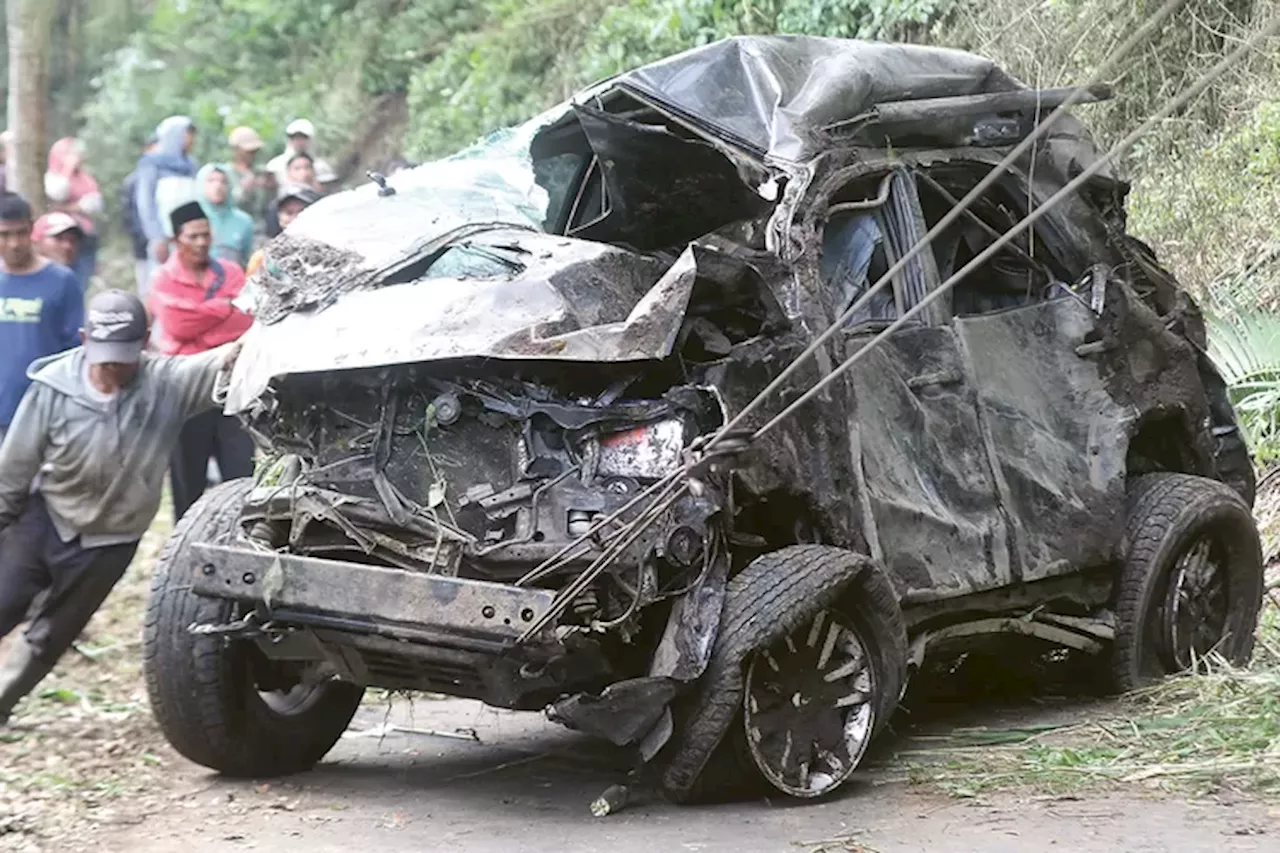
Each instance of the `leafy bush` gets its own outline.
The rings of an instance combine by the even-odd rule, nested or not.
[[[1210,323],[1210,355],[1227,383],[1243,431],[1257,461],[1264,466],[1280,461],[1280,317],[1270,312],[1236,312],[1227,319],[1216,319]]]
[[[1267,98],[1244,115],[1240,121],[1217,132],[1203,147],[1189,145],[1147,165],[1137,180],[1131,212],[1135,228],[1173,257],[1179,272],[1188,284],[1202,290],[1211,288],[1218,295],[1227,290],[1240,290],[1247,309],[1257,307],[1258,301],[1273,302],[1280,281],[1270,257],[1277,240],[1276,223],[1280,221],[1280,101]]]

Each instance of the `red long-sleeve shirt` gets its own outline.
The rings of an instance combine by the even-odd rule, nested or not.
[[[223,260],[217,262],[223,269],[223,281],[212,296],[208,295],[216,278],[213,268],[207,268],[200,280],[180,263],[175,253],[157,272],[152,281],[149,306],[155,319],[158,333],[153,335],[152,344],[164,354],[193,354],[205,351],[237,339],[252,325],[252,317],[234,306],[231,302],[240,294],[245,282],[244,272],[237,264]]]

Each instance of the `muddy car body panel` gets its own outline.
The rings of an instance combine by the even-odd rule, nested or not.
[[[260,684],[338,677],[353,684],[440,691],[517,709],[552,705],[555,718],[653,757],[670,756],[664,788],[685,797],[730,723],[715,707],[741,708],[750,759],[779,791],[811,797],[847,779],[925,649],[1004,631],[1093,652],[1125,635],[1116,625],[1128,516],[1145,475],[1173,473],[1231,484],[1229,516],[1252,501],[1253,474],[1222,384],[1206,356],[1200,312],[1145,246],[1124,235],[1125,185],[1105,171],[891,336],[879,334],[1098,157],[1083,127],[1069,115],[814,353],[783,389],[728,436],[718,433],[986,175],[1066,91],[1026,89],[986,60],[952,51],[799,37],[733,38],[618,77],[479,147],[313,205],[270,247],[247,298],[259,313],[228,386],[226,409],[242,418],[271,464],[236,493],[234,523],[171,559],[202,601],[222,601],[223,615],[192,630],[249,644]],[[801,769],[758,723],[777,691],[820,698],[845,715],[823,730],[838,733]],[[855,352],[866,356],[799,414],[759,437],[750,433]],[[1186,656],[1174,630],[1164,657]],[[1181,613],[1170,598],[1153,613]]]

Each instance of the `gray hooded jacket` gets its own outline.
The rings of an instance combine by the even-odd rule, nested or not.
[[[86,392],[84,351],[79,348],[34,362],[27,372],[33,382],[20,404],[0,451],[0,533],[20,515],[35,478],[40,473],[39,488],[61,540],[68,542],[79,536],[83,547],[92,548],[140,540],[158,510],[170,456],[185,420],[214,406],[213,391],[217,375],[233,344],[194,356],[155,357],[145,354],[134,379],[105,404]]]

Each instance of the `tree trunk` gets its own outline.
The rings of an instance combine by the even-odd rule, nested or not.
[[[48,100],[48,57],[51,27],[57,4],[48,0],[6,0],[6,9],[9,61],[8,126],[14,137],[6,169],[7,189],[24,195],[37,211],[44,210],[43,176],[47,157],[46,134],[46,108]]]

